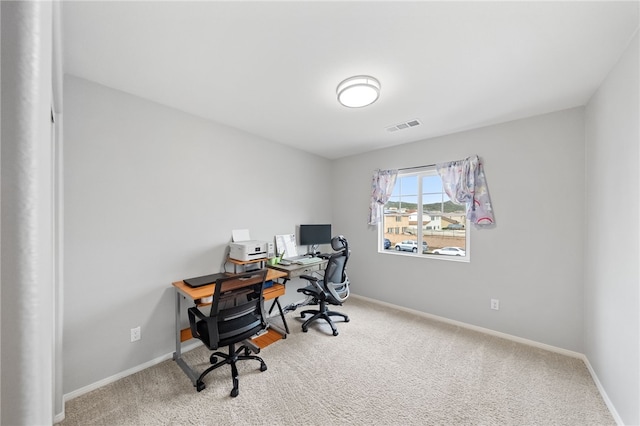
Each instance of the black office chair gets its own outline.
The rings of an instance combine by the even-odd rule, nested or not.
[[[208,373],[226,364],[231,364],[233,387],[230,395],[235,398],[238,394],[238,374],[236,362],[242,360],[256,360],[260,362],[260,371],[266,371],[267,367],[262,358],[249,354],[252,352],[259,353],[259,348],[248,341],[242,342],[268,327],[264,314],[263,297],[263,288],[267,269],[218,279],[216,283],[209,316],[204,315],[197,307],[188,308],[188,313],[191,332],[194,338],[201,340],[208,349],[215,350],[220,347],[229,346],[228,354],[221,352],[214,352],[210,357],[211,366],[202,373],[197,380],[195,385],[198,392],[206,388],[203,379]],[[244,343],[236,349],[236,343]],[[222,357],[222,361],[218,362],[217,357]]]
[[[349,295],[349,280],[346,273],[346,266],[350,253],[347,240],[343,235],[332,238],[331,245],[335,252],[328,257],[328,262],[325,270],[323,276],[302,275],[301,278],[308,280],[312,285],[296,290],[313,298],[312,303],[319,304],[319,310],[306,310],[301,312],[302,319],[308,314],[314,315],[302,324],[302,331],[307,333],[309,324],[318,319],[323,318],[330,326],[335,337],[339,334],[337,329],[331,317],[336,316],[342,317],[346,323],[350,321],[347,315],[334,311],[328,309],[328,304],[335,305],[341,305]]]

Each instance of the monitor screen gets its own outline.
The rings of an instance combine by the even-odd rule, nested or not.
[[[312,245],[327,244],[331,242],[331,224],[302,224],[299,228],[300,245]]]

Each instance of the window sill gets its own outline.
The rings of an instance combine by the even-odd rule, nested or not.
[[[401,256],[413,258],[427,259],[456,262],[470,263],[470,257],[467,253],[467,256],[452,256],[448,255],[428,254],[420,254],[403,251],[398,251],[391,249],[385,250],[378,250],[378,253],[386,255],[397,256]]]

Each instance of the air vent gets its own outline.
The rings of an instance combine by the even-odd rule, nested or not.
[[[417,119],[416,119],[390,126],[385,129],[389,132],[393,132],[406,129],[420,125],[421,125],[421,122]]]

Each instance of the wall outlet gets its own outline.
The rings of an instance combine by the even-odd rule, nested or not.
[[[141,339],[141,327],[139,326],[135,328],[133,328],[130,330],[131,334],[131,342],[133,342],[137,341]]]
[[[491,309],[494,310],[499,310],[499,299],[491,299],[490,306]]]

